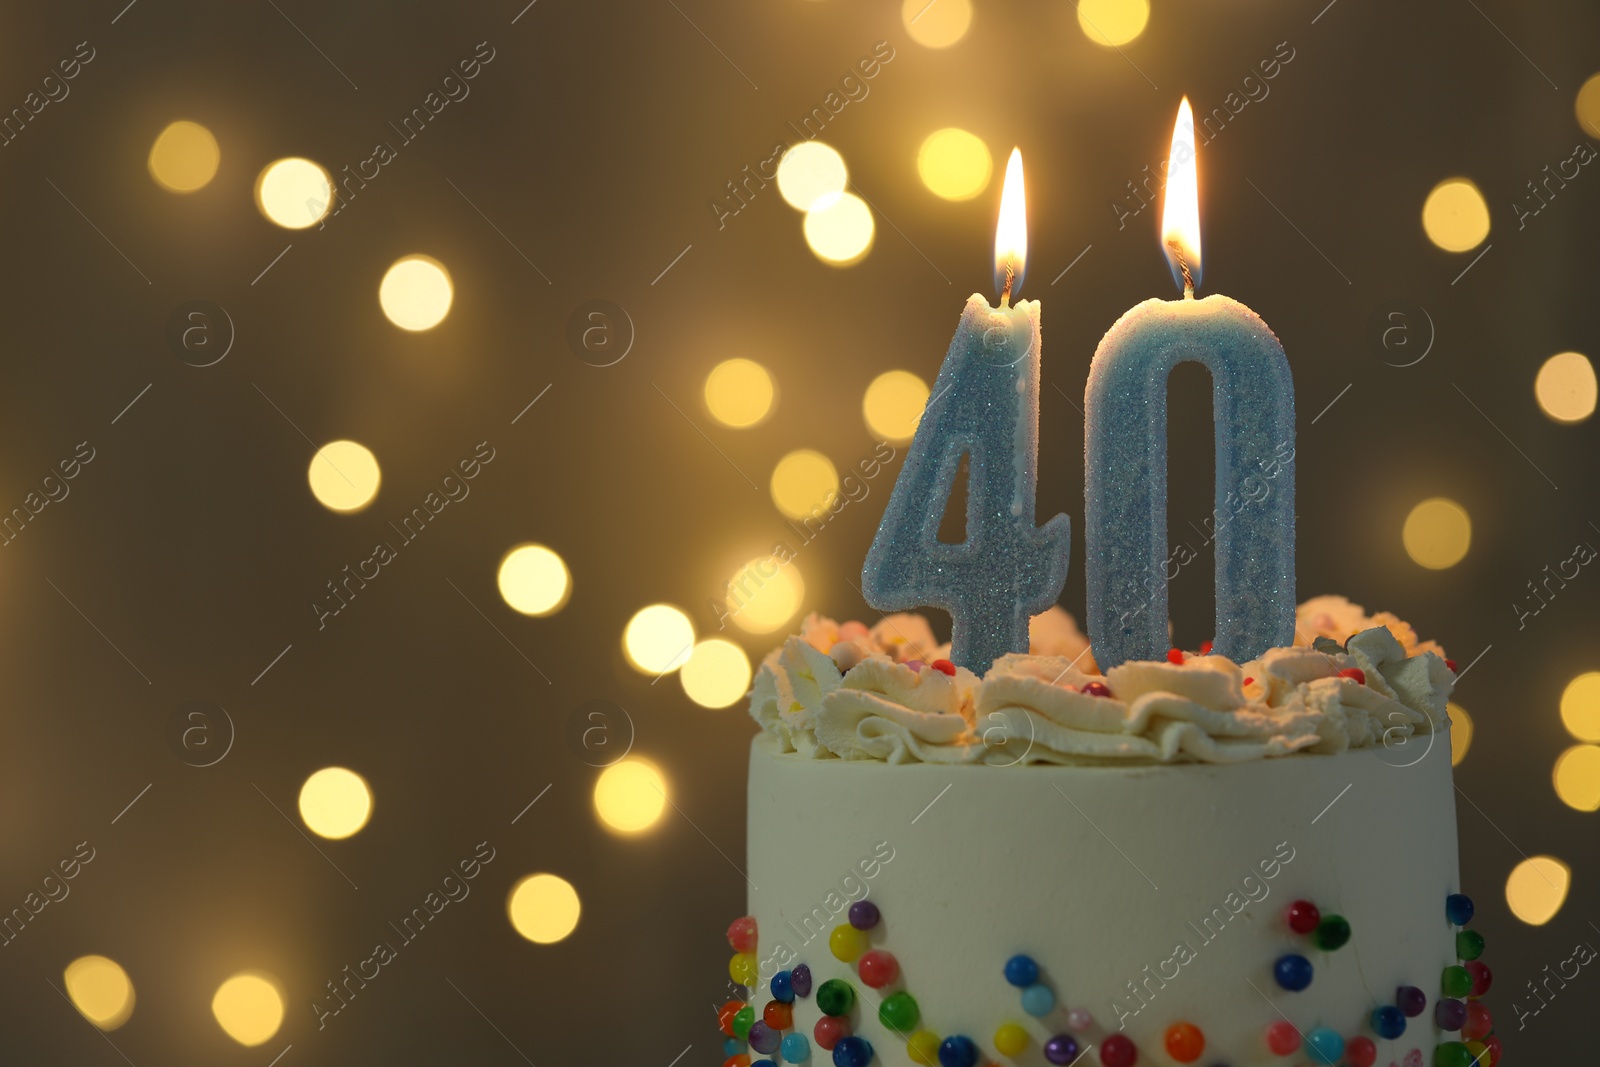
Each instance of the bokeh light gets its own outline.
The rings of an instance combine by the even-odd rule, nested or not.
[[[1595,412],[1597,397],[1597,381],[1595,371],[1589,359],[1581,353],[1569,351],[1552,356],[1541,367],[1535,380],[1535,394],[1541,410],[1552,420],[1563,423],[1582,422]]]
[[[697,643],[679,673],[680,681],[686,694],[695,703],[703,707],[717,709],[728,707],[740,701],[748,690],[752,676],[752,668],[748,657],[738,645],[724,638],[710,638]]]
[[[902,0],[902,20],[909,36],[918,44],[935,49],[949,47],[963,38],[970,27],[974,11],[969,0]]]
[[[657,824],[666,806],[667,785],[659,769],[649,762],[637,757],[629,757],[605,768],[596,780],[593,795],[593,802],[597,815],[608,828],[624,834],[639,833]]]
[[[507,911],[512,925],[522,937],[539,944],[557,943],[570,935],[577,926],[581,911],[580,899],[573,885],[555,874],[538,873],[523,878],[513,888],[508,896]]]
[[[798,612],[803,601],[805,588],[803,579],[793,562],[782,562],[775,556],[766,556],[751,561],[737,571],[730,580],[726,601],[734,623],[748,632],[759,634],[771,633],[783,626]]]
[[[379,298],[383,312],[395,325],[412,332],[428,330],[439,324],[449,312],[453,299],[453,286],[448,272],[440,262],[426,255],[415,254],[400,258],[386,272],[380,285]]]
[[[848,179],[847,167],[840,153],[829,145],[812,139],[791,147],[780,159],[776,174],[777,187],[785,201],[798,210],[806,211],[825,204],[818,203],[844,192]]]
[[[1530,925],[1543,925],[1556,915],[1564,902],[1570,885],[1570,869],[1566,864],[1552,856],[1540,855],[1525,859],[1514,868],[1508,877],[1505,889],[1508,906],[1517,918]]]
[[[1423,227],[1430,241],[1445,251],[1462,252],[1476,248],[1487,236],[1490,229],[1490,214],[1485,198],[1473,182],[1464,178],[1451,178],[1440,183],[1429,193],[1422,211]]]
[[[380,486],[381,474],[374,453],[355,441],[337,440],[320,447],[308,466],[308,480],[312,493],[319,503],[335,512],[346,513],[360,511],[374,499]]]
[[[1600,137],[1600,72],[1589,77],[1580,88],[1575,101],[1575,109],[1578,121],[1590,137]]]
[[[1413,561],[1428,569],[1446,569],[1460,562],[1467,554],[1471,538],[1471,521],[1465,510],[1457,502],[1439,496],[1426,500],[1416,505],[1408,515],[1403,526],[1402,537],[1405,549]]]
[[[322,837],[335,840],[351,837],[365,826],[371,814],[373,799],[370,788],[364,779],[354,772],[342,767],[327,767],[317,771],[308,777],[301,789],[298,802],[300,814],[308,829]]]
[[[1451,726],[1451,756],[1452,766],[1459,765],[1467,755],[1473,738],[1474,728],[1473,720],[1466,710],[1452,702],[1447,702],[1447,711]]]
[[[731,428],[750,428],[763,422],[772,411],[776,395],[775,381],[765,367],[749,359],[735,358],[720,362],[708,375],[704,389],[704,398],[708,411],[715,420]]]
[[[850,193],[843,193],[836,197],[824,200],[806,214],[803,228],[806,241],[815,255],[833,266],[849,266],[864,258],[872,245],[875,229],[872,213],[864,201]]]
[[[1560,702],[1560,715],[1567,730],[1576,738],[1583,741],[1600,742],[1600,672],[1588,672],[1574,678],[1564,689]]]
[[[502,560],[497,575],[497,583],[500,594],[508,606],[523,614],[536,617],[554,614],[566,604],[571,592],[570,574],[562,557],[550,548],[536,543],[526,543],[513,547]]]
[[[661,675],[678,669],[687,661],[695,640],[695,632],[691,620],[680,608],[667,604],[654,604],[639,610],[627,623],[623,636],[623,646],[626,657],[634,668],[645,674]]]
[[[258,208],[269,221],[288,229],[303,229],[319,223],[327,214],[332,204],[334,192],[331,178],[325,169],[311,160],[299,157],[291,157],[277,160],[267,166],[258,177],[255,189],[255,197]]]
[[[917,161],[918,173],[925,186],[936,195],[944,199],[955,201],[967,200],[981,193],[988,185],[992,175],[993,163],[990,151],[982,139],[963,129],[951,127],[935,131],[924,140],[919,150]]]
[[[812,449],[799,449],[784,455],[776,465],[771,476],[770,489],[773,500],[781,513],[790,518],[799,519],[815,516],[824,518],[838,493],[839,481],[835,465],[824,455]]]
[[[1150,14],[1149,0],[1078,0],[1076,5],[1079,25],[1085,35],[1096,44],[1108,46],[1119,46],[1134,40],[1145,30]]]
[[[1600,810],[1600,745],[1581,744],[1570,747],[1558,757],[1552,773],[1554,788],[1563,803],[1579,811],[1589,812]]]
[[[135,999],[133,985],[123,968],[113,960],[101,955],[88,955],[73,960],[64,970],[65,990],[72,1003],[89,1021],[102,1030],[113,1030],[124,1024],[134,1011]]]
[[[284,1000],[276,982],[261,973],[245,972],[230,977],[218,989],[212,1000],[212,1011],[221,1028],[234,1040],[245,1046],[255,1046],[267,1041],[278,1031],[284,1017]]]
[[[155,181],[168,190],[180,193],[190,193],[202,188],[212,180],[219,166],[220,152],[216,139],[206,127],[188,120],[180,120],[171,123],[159,134],[152,147],[148,159],[148,168]]]
[[[887,441],[896,443],[908,441],[914,436],[930,394],[929,387],[919,376],[903,370],[894,370],[879,375],[869,385],[863,398],[863,414],[867,425],[873,434]]]

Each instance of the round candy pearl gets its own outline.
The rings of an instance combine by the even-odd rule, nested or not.
[[[817,1007],[827,1016],[846,1016],[854,1005],[856,997],[853,987],[845,981],[838,979],[828,979],[818,988],[816,996]]]
[[[1188,1022],[1177,1022],[1168,1027],[1164,1034],[1164,1045],[1169,1056],[1181,1063],[1189,1063],[1197,1060],[1204,1051],[1205,1041],[1203,1034],[1199,1028]]]
[[[940,1067],[975,1067],[979,1060],[979,1051],[975,1043],[969,1038],[963,1035],[952,1035],[939,1044],[937,1056]]]
[[[920,1018],[920,1009],[914,997],[908,992],[900,991],[885,998],[879,1008],[879,1020],[886,1028],[901,1033],[906,1033],[914,1027]]]
[[[850,1035],[851,1029],[848,1018],[841,1016],[824,1015],[816,1023],[813,1030],[813,1036],[818,1046],[826,1050],[834,1049],[839,1040]]]
[[[1446,917],[1449,922],[1458,926],[1464,926],[1470,922],[1475,912],[1474,902],[1466,895],[1457,893],[1449,895],[1446,900]]]
[[[1079,1055],[1080,1047],[1076,1039],[1066,1034],[1057,1034],[1047,1040],[1043,1048],[1044,1057],[1052,1064],[1061,1065],[1071,1064]]]
[[[802,1033],[791,1033],[784,1036],[780,1046],[780,1052],[784,1061],[793,1064],[801,1063],[810,1057],[810,1043]]]
[[[733,921],[727,929],[727,938],[730,945],[736,952],[743,953],[754,952],[757,946],[757,920],[752,916],[744,916]]]
[[[1468,995],[1475,998],[1483,996],[1490,988],[1493,978],[1490,968],[1480,960],[1468,961],[1464,966],[1472,981],[1471,989]]]
[[[1368,1037],[1362,1035],[1351,1038],[1346,1044],[1344,1051],[1345,1057],[1350,1067],[1372,1067],[1376,1060],[1377,1053],[1375,1043]]]
[[[1478,959],[1484,950],[1485,940],[1482,934],[1471,930],[1462,930],[1456,934],[1456,951],[1458,958],[1464,961],[1470,961]]]
[[[743,1051],[744,1043],[732,1037],[729,1037],[724,1040],[723,1049],[725,1057],[738,1055]]]
[[[723,1062],[723,1067],[750,1067],[751,1063],[751,1057],[746,1053],[739,1053],[728,1058]]]
[[[947,659],[936,659],[929,665],[935,670],[952,677],[956,675],[956,665],[951,661]]]
[[[852,903],[848,912],[848,917],[850,925],[860,930],[869,930],[877,926],[881,917],[879,909],[872,901],[863,899]]]
[[[1343,1054],[1345,1043],[1343,1038],[1338,1032],[1326,1027],[1321,1027],[1312,1030],[1305,1038],[1313,1061],[1329,1065],[1336,1064]]]
[[[1288,905],[1285,912],[1286,922],[1290,929],[1299,934],[1309,934],[1316,929],[1321,917],[1319,909],[1313,903],[1303,900],[1297,900]]]
[[[1069,1010],[1066,1017],[1069,1028],[1080,1033],[1085,1032],[1094,1026],[1093,1015],[1085,1008],[1074,1008]]]
[[[1486,1062],[1488,1067],[1496,1067],[1500,1060],[1503,1051],[1500,1040],[1497,1035],[1491,1033],[1484,1040],[1489,1058]]]
[[[1468,1052],[1472,1055],[1474,1067],[1488,1067],[1489,1061],[1488,1048],[1482,1041],[1470,1040],[1465,1042]]]
[[[749,1067],[778,1067],[774,1060],[767,1058],[762,1058],[751,1063]]]
[[[776,1052],[781,1044],[781,1034],[776,1030],[763,1021],[755,1021],[750,1028],[748,1036],[750,1047],[761,1054],[766,1055]]]
[[[753,953],[737,953],[729,959],[729,975],[736,984],[750,988],[754,988],[757,980],[757,959]]]
[[[1286,1020],[1280,1020],[1270,1024],[1265,1030],[1265,1040],[1269,1050],[1278,1055],[1285,1056],[1293,1053],[1299,1049],[1301,1042],[1300,1035],[1294,1025]]]
[[[1437,1067],[1473,1067],[1474,1057],[1464,1042],[1452,1041],[1440,1044],[1434,1051],[1433,1064]]]
[[[910,659],[903,661],[902,665],[916,671],[920,672],[925,666],[924,661],[917,659]]]
[[[1321,919],[1312,936],[1313,940],[1317,947],[1325,951],[1336,950],[1348,942],[1351,934],[1350,923],[1340,915],[1329,915]]]
[[[792,990],[795,995],[801,997],[808,997],[812,989],[812,976],[809,966],[805,964],[800,964],[792,968],[790,980]]]
[[[1427,996],[1420,988],[1413,986],[1399,986],[1396,992],[1396,1005],[1406,1017],[1411,1018],[1421,1015],[1426,1008],[1427,1002]]]
[[[1278,985],[1287,991],[1298,992],[1307,988],[1312,982],[1314,971],[1313,965],[1305,957],[1291,953],[1280,957],[1274,965],[1274,977]]]
[[[792,1025],[793,1008],[790,1003],[775,1000],[767,1002],[763,1011],[763,1020],[767,1026],[779,1031],[790,1029]]]
[[[835,1067],[866,1067],[872,1061],[874,1053],[871,1045],[866,1039],[853,1035],[840,1038],[831,1051]]]
[[[843,924],[834,928],[829,935],[829,950],[838,960],[848,963],[853,962],[867,950],[870,944],[866,932],[848,924]]]
[[[939,1052],[940,1040],[937,1034],[926,1030],[915,1031],[907,1040],[906,1045],[907,1056],[915,1063],[925,1067],[939,1067]]]
[[[860,663],[864,657],[860,648],[854,641],[842,640],[831,646],[828,653],[840,672],[847,672]]]
[[[1020,1025],[1008,1022],[997,1028],[993,1039],[996,1050],[1006,1057],[1016,1057],[1026,1049],[1029,1039],[1027,1031]]]
[[[1092,681],[1084,685],[1081,691],[1087,695],[1102,697],[1109,697],[1112,695],[1110,689],[1104,683],[1097,681]],[[1102,1046],[1102,1055],[1104,1051],[1104,1046]]]
[[[1021,1005],[1024,1011],[1035,1017],[1041,1017],[1052,1011],[1055,1005],[1055,995],[1051,988],[1041,983],[1035,983],[1022,991],[1021,998]]]
[[[857,964],[859,974],[864,984],[872,988],[882,988],[894,982],[899,973],[897,960],[892,954],[884,950],[874,949],[863,954]]]
[[[1372,1030],[1387,1041],[1399,1038],[1406,1030],[1406,1015],[1411,1013],[1395,1006],[1380,1006],[1371,1012],[1370,1023]],[[1403,987],[1402,992],[1407,988],[1415,987]]]
[[[787,1003],[793,1001],[795,997],[792,981],[792,972],[785,970],[776,973],[770,981],[769,986],[771,994],[775,1000]]]
[[[1487,1007],[1479,1001],[1474,1000],[1467,1003],[1467,1017],[1461,1028],[1461,1032],[1464,1037],[1471,1039],[1481,1039],[1487,1036],[1493,1029],[1492,1017]]]
[[[1364,671],[1359,668],[1348,668],[1339,671],[1337,676],[1352,680],[1359,684],[1365,685],[1366,677]]]
[[[1137,1059],[1137,1050],[1132,1040],[1120,1033],[1109,1036],[1101,1043],[1100,1058],[1104,1067],[1132,1067]]]
[[[1465,1002],[1459,999],[1445,998],[1436,1003],[1434,1017],[1435,1023],[1441,1030],[1450,1031],[1459,1031],[1467,1019],[1467,1010]]]
[[[724,1033],[730,1037],[734,1034],[733,1025],[735,1016],[746,1006],[744,1002],[738,1001],[728,1001],[718,1010],[718,1020],[719,1026]]]
[[[1471,975],[1464,967],[1452,965],[1443,969],[1441,976],[1441,992],[1446,997],[1464,997],[1473,990],[1473,979]]]
[[[1036,962],[1028,955],[1018,954],[1007,960],[1004,966],[1004,976],[1008,983],[1019,988],[1025,988],[1038,982],[1039,968]]]
[[[755,1010],[753,1006],[745,1005],[733,1016],[732,1029],[733,1036],[741,1040],[746,1040],[755,1021]]]

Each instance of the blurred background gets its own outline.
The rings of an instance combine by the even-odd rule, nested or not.
[[[861,561],[967,294],[989,294],[1000,175],[1013,145],[1025,156],[1031,249],[1023,295],[1044,304],[1039,516],[1072,516],[1074,562],[1061,604],[1082,619],[1082,391],[1094,344],[1126,307],[1175,292],[1157,241],[1161,168],[1182,94],[1199,120],[1205,284],[1252,305],[1280,335],[1297,379],[1300,598],[1330,591],[1409,620],[1460,664],[1455,727],[1463,889],[1475,898],[1497,983],[1488,999],[1513,1062],[1542,1063],[1581,1047],[1588,971],[1540,1008],[1524,987],[1599,935],[1600,651],[1595,399],[1600,13],[1587,3],[1089,0],[829,0],[309,4],[98,1],[0,10],[0,302],[8,332],[0,379],[0,656],[8,699],[0,780],[0,970],[7,1060],[74,1063],[563,1062],[606,1046],[644,1064],[719,1063],[728,920],[744,912],[745,693],[753,665],[810,611],[873,619],[858,590]],[[1210,407],[1204,372],[1184,366],[1171,383],[1172,543],[1210,512]],[[1192,649],[1211,635],[1210,556],[1205,553],[1172,584],[1176,643]]]

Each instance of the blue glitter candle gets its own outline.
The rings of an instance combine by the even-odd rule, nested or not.
[[[977,293],[969,298],[863,568],[863,592],[871,605],[886,612],[929,605],[945,609],[952,617],[952,661],[982,675],[1001,654],[1028,651],[1028,619],[1055,603],[1066,578],[1071,524],[1062,514],[1035,528],[1040,352],[1039,302],[1024,301],[1012,306],[1009,297],[1020,285],[1026,250],[1021,160],[1015,149],[1008,164],[996,242],[996,281],[1003,289],[998,309]],[[938,541],[938,530],[963,453],[969,457],[966,540],[958,545]]]
[[[1294,631],[1294,414],[1292,377],[1281,345],[1266,324],[1246,306],[1221,295],[1193,299],[1200,275],[1198,198],[1192,114],[1186,98],[1181,104],[1169,159],[1163,232],[1164,250],[1185,297],[1175,301],[1147,300],[1125,313],[1102,339],[1091,365],[1086,393],[1085,543],[1088,628],[1096,660],[1103,670],[1126,661],[1161,659],[1169,647],[1167,584],[1186,560],[1167,551],[1167,380],[1177,362],[1197,361],[1211,371],[1215,425],[1215,497],[1206,538],[1215,544],[1215,653],[1242,662],[1292,642]]]

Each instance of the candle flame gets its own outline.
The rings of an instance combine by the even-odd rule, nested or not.
[[[1162,245],[1176,284],[1188,294],[1200,284],[1202,263],[1194,121],[1190,104],[1186,96],[1181,101],[1173,132],[1167,168],[1161,237]]]
[[[1003,305],[1021,288],[1027,253],[1026,207],[1022,160],[1019,149],[1014,148],[1007,165],[995,238],[995,286],[1001,291]]]

